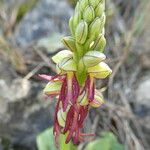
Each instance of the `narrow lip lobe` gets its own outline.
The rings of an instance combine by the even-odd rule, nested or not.
[[[88,75],[85,85],[86,90],[87,88],[88,94],[88,99],[90,102],[94,100],[95,90],[95,85],[93,81],[91,81],[91,77],[89,76]]]
[[[76,102],[79,95],[80,89],[77,79],[76,78],[74,74],[73,80],[72,83],[73,81],[72,91],[73,95],[72,100],[73,98],[73,103],[75,103]]]

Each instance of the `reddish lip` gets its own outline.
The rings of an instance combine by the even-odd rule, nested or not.
[[[62,76],[60,75],[52,76],[42,75],[38,75],[42,78],[49,81],[54,82],[57,80],[62,81],[62,84],[60,92],[55,95],[48,95],[46,96],[52,97],[58,95],[59,95],[59,98],[55,109],[54,126],[54,135],[57,143],[59,141],[57,141],[60,134],[60,133],[67,134],[66,141],[68,144],[71,139],[75,145],[82,141],[86,135],[86,134],[81,133],[81,129],[83,128],[83,124],[86,117],[88,113],[89,107],[89,105],[84,106],[80,106],[80,105],[78,102],[78,97],[84,92],[82,91],[87,91],[88,95],[88,99],[89,103],[94,100],[95,88],[94,84],[94,80],[92,77],[88,76],[84,86],[82,87],[80,87],[78,82],[74,73],[72,72],[73,73],[69,73]],[[57,114],[60,109],[64,109],[63,110],[65,113],[67,110],[67,114],[65,122],[65,127],[60,126],[59,123],[57,116]],[[87,136],[94,135],[92,134],[87,134]]]

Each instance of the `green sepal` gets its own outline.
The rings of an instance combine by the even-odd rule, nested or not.
[[[83,19],[88,23],[89,23],[94,20],[95,16],[94,8],[91,6],[87,6],[83,14]]]
[[[59,52],[52,57],[52,60],[57,64],[63,60],[63,59],[67,57],[68,58],[69,57],[73,57],[73,53],[71,51],[67,50],[63,50]]]
[[[77,69],[76,64],[72,57],[68,57],[64,58],[61,62],[58,63],[58,68],[60,68],[60,70],[65,71],[76,71]]]
[[[90,106],[95,107],[93,108],[97,108],[103,105],[104,103],[104,99],[102,93],[98,92],[96,92],[94,96],[94,100],[90,102]]]
[[[46,86],[43,91],[44,93],[44,94],[49,95],[53,94],[51,95],[55,94],[53,95],[58,94],[59,94],[60,90],[61,90],[62,82],[60,81],[52,81],[54,82],[49,82]]]
[[[73,52],[77,51],[76,50],[75,39],[73,37],[69,36],[65,37],[62,39],[63,44],[70,50]]]
[[[83,59],[84,66],[85,65],[88,69],[88,67],[92,67],[98,64],[102,61],[106,59],[106,56],[102,53],[98,51],[90,51],[88,52],[84,55],[82,59]]]
[[[99,64],[93,67],[88,68],[88,73],[91,73],[89,74],[95,78],[98,78],[103,79],[109,76],[112,72],[112,71],[109,66],[105,63],[104,62],[100,62]]]
[[[87,38],[88,32],[88,26],[86,22],[85,21],[81,21],[78,25],[76,29],[75,36],[78,43],[83,44],[84,44]]]
[[[65,111],[64,113],[63,109],[60,109],[57,114],[57,118],[58,122],[61,127],[65,127],[66,118],[67,116],[67,112]]]
[[[94,43],[90,49],[92,49],[90,50],[94,49],[98,51],[103,52],[106,45],[106,40],[103,34],[99,35],[99,36]]]

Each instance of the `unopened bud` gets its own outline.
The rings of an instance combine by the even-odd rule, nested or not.
[[[73,17],[71,17],[69,21],[69,24],[70,30],[73,36],[75,33],[73,22]]]
[[[100,2],[100,0],[89,0],[89,4],[95,8]]]
[[[75,29],[76,27],[79,23],[81,20],[81,16],[80,12],[76,12],[74,16],[73,17],[73,25]]]
[[[105,23],[105,17],[106,19],[105,14],[104,14],[99,18],[100,17],[95,18],[95,19],[92,23],[89,28],[89,37],[94,37],[94,38],[98,36],[102,31],[104,27]]]
[[[81,10],[84,11],[84,10],[88,5],[88,0],[81,0],[79,1]]]
[[[98,51],[103,52],[106,45],[106,40],[104,36],[104,35],[101,34],[96,40],[91,48],[92,49],[94,49]]]
[[[87,38],[88,32],[88,26],[86,22],[85,21],[81,21],[77,27],[75,35],[77,42],[81,44],[84,44]]]
[[[91,6],[87,6],[83,14],[83,18],[86,22],[90,23],[95,17],[95,15],[94,8]]]
[[[104,13],[105,9],[105,6],[104,1],[103,3],[99,3],[95,10],[95,13],[96,17],[102,17],[100,16]]]

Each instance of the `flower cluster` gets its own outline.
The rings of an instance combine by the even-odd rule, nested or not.
[[[73,17],[70,18],[69,24],[72,36],[64,37],[62,41],[69,50],[63,50],[57,53],[52,59],[56,64],[57,72],[58,73],[55,77],[44,75],[40,75],[41,77],[46,79],[49,81],[44,90],[44,94],[50,97],[56,96],[58,99],[55,111],[54,130],[54,134],[56,138],[61,134],[66,134],[66,143],[68,143],[71,139],[75,145],[82,141],[85,134],[81,133],[84,121],[91,107],[100,107],[104,103],[102,94],[97,90],[95,89],[95,85],[94,83],[95,79],[103,79],[109,76],[112,72],[108,65],[103,61],[107,58],[103,53],[106,44],[104,27],[106,18],[105,13],[105,0],[78,0]]]

